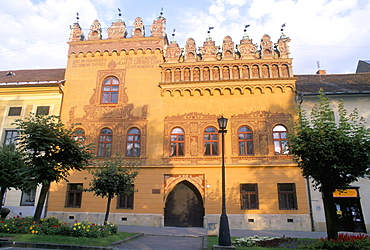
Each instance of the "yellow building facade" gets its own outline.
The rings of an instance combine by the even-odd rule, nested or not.
[[[292,131],[292,120],[294,115],[296,80],[292,72],[292,60],[289,56],[289,38],[282,34],[277,43],[273,43],[268,35],[263,36],[258,47],[245,33],[239,44],[235,44],[229,36],[225,37],[222,46],[216,46],[209,33],[203,45],[198,47],[193,39],[187,39],[185,48],[181,49],[175,40],[168,42],[165,27],[166,19],[160,15],[150,27],[150,34],[146,35],[141,18],[136,19],[131,32],[127,31],[125,23],[119,18],[108,30],[108,39],[102,39],[100,23],[95,20],[85,41],[78,22],[73,25],[70,37],[63,102],[61,114],[64,124],[79,123],[76,127],[86,143],[95,143],[98,160],[120,157],[141,162],[141,170],[133,185],[137,191],[133,195],[117,197],[111,206],[110,221],[121,225],[162,226],[196,226],[207,227],[212,223],[218,223],[221,211],[221,137],[216,119],[223,116],[229,119],[225,136],[226,202],[230,228],[311,231],[305,181],[288,151],[286,134]],[[79,221],[93,221],[103,223],[107,200],[82,191],[78,187],[88,188],[91,177],[87,171],[72,172],[67,182],[54,183],[51,187],[48,206],[48,216],[56,216],[66,222]]]

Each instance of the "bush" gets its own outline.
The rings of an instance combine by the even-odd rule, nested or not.
[[[370,249],[370,236],[365,235],[361,234],[357,235],[343,234],[339,234],[337,239],[334,239],[322,238],[313,243],[310,243],[304,246],[304,245],[300,246],[301,248],[312,249],[325,249],[346,250],[344,249],[353,250]]]
[[[63,223],[56,218],[52,217],[44,219],[38,224],[33,221],[32,217],[13,217],[13,218],[1,221],[0,222],[0,233],[30,234],[57,235],[65,236],[86,237],[104,237],[118,233],[118,228],[115,224],[110,224],[102,225],[93,223],[81,222],[76,221],[72,224],[73,223]]]

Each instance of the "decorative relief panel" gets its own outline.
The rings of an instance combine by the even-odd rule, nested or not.
[[[125,38],[127,35],[127,31],[125,22],[124,22],[120,19],[119,18],[116,22],[112,23],[111,27],[107,29],[108,35],[108,39],[112,39]]]
[[[204,114],[193,112],[181,115],[169,116],[165,117],[164,122],[164,133],[163,150],[164,154],[163,163],[168,164],[173,163],[179,161],[183,164],[220,164],[220,156],[204,156],[203,147],[203,132],[207,126],[213,126],[218,128],[216,115]],[[184,156],[170,157],[171,152],[170,145],[170,138],[171,130],[176,127],[179,127],[183,129],[185,134],[185,139],[184,137],[185,145],[185,149]]]
[[[235,115],[231,116],[230,121],[232,137],[233,144],[232,145],[233,164],[239,164],[243,163],[256,164],[271,163],[271,161],[276,161],[280,163],[293,163],[293,158],[289,155],[280,155],[278,156],[274,154],[272,132],[273,127],[279,124],[281,124],[288,128],[288,132],[292,131],[291,122],[293,118],[292,114],[280,113],[274,113],[267,111],[256,111],[254,112]],[[242,126],[249,126],[253,132],[253,156],[239,156],[238,147],[238,129]]]
[[[100,40],[102,37],[102,29],[99,21],[97,20],[96,19],[90,27],[90,31],[88,35],[88,40]]]
[[[188,81],[189,78],[191,82],[208,81],[222,81],[229,80],[252,79],[288,78],[293,78],[291,60],[288,61],[283,60],[279,62],[275,61],[261,62],[260,63],[252,62],[246,63],[241,61],[232,63],[222,62],[217,63],[187,64],[178,63],[175,65],[165,64],[159,65],[162,69],[162,83],[170,84],[174,82],[181,82]],[[173,51],[171,45],[166,50],[169,60],[177,60],[176,56],[172,56],[171,53],[181,53],[180,49],[177,47],[177,52]],[[183,78],[175,77],[175,75],[183,75]]]
[[[108,128],[113,131],[112,152],[113,152],[112,156],[115,157],[119,155],[124,156],[126,152],[126,139],[127,132],[130,128],[135,127],[139,129],[141,133],[140,159],[142,160],[142,164],[145,165],[147,129],[147,119],[148,105],[135,108],[134,104],[128,102],[129,99],[126,93],[125,82],[125,69],[119,69],[115,70],[102,70],[97,72],[97,81],[91,97],[88,104],[82,107],[84,114],[81,118],[76,115],[76,110],[80,107],[76,106],[71,107],[69,111],[69,120],[68,124],[81,123],[80,128],[84,129],[86,136],[86,142],[98,144],[98,136],[102,128]],[[114,103],[102,104],[100,99],[101,95],[102,84],[107,77],[115,77],[120,81],[119,88],[118,102]]]
[[[182,181],[187,181],[193,184],[198,190],[202,196],[204,203],[205,191],[205,175],[203,174],[165,174],[164,177],[164,200],[165,202],[168,195],[176,185]]]

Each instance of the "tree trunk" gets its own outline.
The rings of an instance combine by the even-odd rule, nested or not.
[[[106,211],[104,222],[104,224],[105,226],[108,222],[109,215],[110,211],[111,197],[108,197]]]
[[[34,215],[33,220],[37,223],[39,223],[41,219],[42,209],[43,211],[43,206],[44,206],[48,191],[49,191],[50,183],[46,184],[42,184],[42,186],[39,197],[36,209]]]
[[[338,235],[338,221],[337,217],[335,204],[332,191],[328,190],[323,187],[322,192],[323,196],[323,200],[325,215],[327,231],[327,235],[329,239],[337,239]]]
[[[0,212],[2,208],[2,202],[4,198],[5,192],[7,188],[3,187],[1,187],[0,194]]]

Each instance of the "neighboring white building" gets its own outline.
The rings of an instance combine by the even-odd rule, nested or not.
[[[370,128],[370,73],[344,74],[339,74],[327,75],[322,70],[316,75],[298,75],[297,88],[297,99],[298,105],[301,101],[302,108],[309,113],[314,105],[318,102],[318,91],[322,88],[326,96],[330,98],[331,106],[336,112],[340,100],[344,100],[344,105],[348,112],[352,112],[356,107],[359,111],[359,114],[366,119],[368,128]],[[363,178],[349,186],[345,193],[334,193],[336,203],[339,226],[339,231],[364,232],[370,232],[370,196],[368,195],[370,188],[370,179]],[[321,193],[311,187],[310,189],[311,203],[312,218],[314,231],[326,231],[324,210]],[[337,111],[334,115],[338,116]]]
[[[14,140],[17,135],[17,131],[13,123],[18,119],[22,119],[28,116],[31,112],[36,114],[55,115],[59,115],[61,106],[62,94],[62,89],[64,81],[65,69],[44,69],[40,70],[28,70],[6,71],[0,71],[0,144],[7,144]],[[3,202],[3,206],[10,209],[10,213],[7,217],[20,216],[33,216],[37,203],[41,187],[35,187],[28,190],[16,190],[13,188],[6,191]]]

